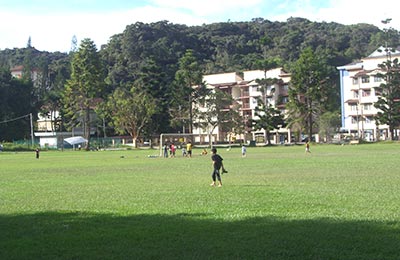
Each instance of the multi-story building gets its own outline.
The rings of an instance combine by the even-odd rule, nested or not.
[[[234,101],[238,103],[240,108],[240,114],[243,119],[243,123],[246,129],[245,134],[241,134],[233,133],[235,138],[245,141],[255,140],[260,143],[267,143],[265,130],[252,131],[247,125],[248,122],[256,118],[255,110],[258,105],[258,98],[261,97],[265,98],[265,102],[279,109],[285,114],[285,105],[288,101],[288,84],[291,76],[280,68],[270,70],[266,71],[259,70],[247,71],[240,73],[227,73],[207,75],[203,76],[203,82],[205,82],[207,87],[211,89],[217,88],[231,95]],[[228,133],[222,132],[217,126],[212,133],[207,133],[208,129],[197,128],[193,129],[193,134],[198,135],[200,140],[195,141],[208,142],[211,135],[214,141],[228,141],[232,136]],[[291,143],[291,134],[290,129],[282,128],[273,132],[271,143]],[[268,78],[281,79],[280,83],[268,86],[263,96],[256,79],[266,79]]]
[[[367,57],[360,60],[337,68],[340,74],[341,102],[341,112],[342,130],[357,137],[367,141],[384,140],[388,137],[388,125],[378,125],[374,118],[379,111],[373,106],[382,92],[380,85],[383,80],[376,75],[381,71],[378,65],[386,61],[388,57],[384,47],[381,47]],[[392,59],[400,57],[400,51],[396,50],[390,54]]]
[[[21,65],[11,68],[10,72],[12,76],[15,78],[21,79],[23,77],[24,71],[24,67]],[[38,69],[34,68],[31,72],[31,78],[34,85],[38,84],[40,82],[38,82],[40,74]]]

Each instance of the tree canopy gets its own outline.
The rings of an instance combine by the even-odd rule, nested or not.
[[[306,130],[311,141],[311,137],[314,133],[314,128],[321,114],[328,110],[327,109],[332,90],[331,86],[327,84],[328,72],[326,64],[323,58],[316,55],[311,48],[307,48],[302,53],[299,59],[293,65],[289,91],[289,104],[288,102],[289,113],[288,117],[289,125],[293,126],[296,125],[300,126],[300,130]]]
[[[64,94],[64,108],[71,121],[71,126],[82,125],[84,137],[88,140],[85,148],[87,151],[90,147],[90,130],[93,119],[91,116],[91,111],[96,105],[96,99],[101,98],[104,87],[104,76],[102,63],[96,47],[93,41],[89,39],[84,39],[76,53],[74,53],[71,65],[71,79],[67,81]]]
[[[129,90],[120,88],[115,90],[108,100],[107,106],[110,113],[113,125],[119,134],[123,134],[128,133],[132,137],[135,148],[137,144],[136,140],[146,127],[154,113],[156,112],[156,102],[151,96],[142,91],[138,91],[137,87],[133,87]]]
[[[27,116],[28,115],[35,112],[32,97],[33,87],[32,82],[20,80],[12,78],[10,72],[5,69],[0,69],[0,141],[8,141],[22,139],[29,139],[30,133],[30,123]]]
[[[379,65],[382,71],[377,76],[385,80],[385,83],[381,83],[380,86],[381,95],[378,99],[378,101],[373,105],[380,110],[376,117],[377,121],[381,124],[387,124],[389,127],[389,139],[393,140],[395,136],[395,128],[400,127],[400,64],[397,58],[393,60],[389,59]]]

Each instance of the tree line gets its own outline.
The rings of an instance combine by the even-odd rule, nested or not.
[[[324,105],[323,111],[334,113],[339,110],[339,95],[338,74],[335,68],[365,56],[387,41],[387,34],[372,24],[343,25],[336,23],[319,23],[300,18],[291,18],[284,22],[273,22],[260,18],[245,22],[229,22],[195,26],[189,26],[162,21],[147,24],[139,22],[127,26],[123,32],[111,36],[108,43],[98,49],[90,39],[83,39],[78,48],[72,48],[70,53],[51,52],[39,52],[33,46],[30,38],[26,48],[16,49],[8,49],[0,51],[0,66],[2,70],[0,85],[2,104],[0,117],[3,121],[15,116],[32,112],[52,115],[54,111],[60,111],[60,116],[54,119],[54,130],[68,129],[78,124],[96,126],[100,135],[126,134],[148,136],[164,132],[191,131],[195,114],[193,106],[204,94],[204,87],[195,91],[187,86],[202,85],[202,75],[225,72],[238,72],[246,70],[269,68],[272,60],[274,65],[281,66],[289,72],[312,70],[314,74],[308,75],[308,79],[294,77],[294,81],[304,85],[304,80],[310,80],[314,83],[306,89],[297,89],[319,95],[308,101],[308,106],[300,109],[300,103],[288,106],[292,114],[304,114],[302,121],[307,122],[316,111],[321,111],[316,102]],[[16,124],[0,124],[0,140],[12,140],[26,138],[30,132],[16,129],[26,129]],[[34,88],[29,75],[18,81],[10,78],[6,71],[12,67],[23,64],[26,76],[34,68],[40,70],[38,83]],[[392,30],[389,45],[397,46],[400,38],[397,31]],[[97,109],[97,118],[91,118],[87,112],[92,109]],[[13,94],[11,90],[19,84],[26,86],[17,88],[22,94]],[[134,117],[128,122],[117,119],[123,115]],[[291,93],[291,100],[301,100],[299,93]],[[13,107],[9,104],[12,99],[14,103],[26,104],[28,106]],[[309,60],[317,67],[311,68],[303,67],[310,65]],[[305,126],[300,122],[289,122],[294,125]],[[307,129],[311,133],[313,128],[309,123]],[[324,91],[317,90],[324,85]]]

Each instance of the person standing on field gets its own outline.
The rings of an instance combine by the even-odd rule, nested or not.
[[[188,157],[192,157],[192,143],[189,141],[186,146],[187,155]]]
[[[307,153],[311,153],[310,150],[310,145],[308,141],[306,144],[305,152]]]
[[[168,148],[167,144],[164,144],[163,151],[164,149],[163,154],[164,152],[164,158],[168,158]]]
[[[170,145],[170,157],[173,158],[175,157],[176,149],[175,145],[172,143]]]
[[[185,144],[180,145],[183,147],[181,147],[182,153],[182,157],[186,157],[187,155],[187,151],[185,147]]]
[[[219,155],[217,154],[217,150],[216,148],[212,148],[212,155],[211,157],[213,165],[212,180],[213,180],[210,186],[215,186],[216,184],[217,179],[218,181],[218,187],[222,187],[222,182],[220,173],[220,169],[223,168],[223,158]]]
[[[242,157],[246,157],[246,154],[247,150],[245,145],[243,144],[241,149],[242,153]]]

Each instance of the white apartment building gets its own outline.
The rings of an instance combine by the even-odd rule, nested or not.
[[[203,80],[208,88],[212,89],[217,88],[231,95],[234,101],[240,105],[240,113],[243,118],[243,123],[246,127],[248,121],[256,118],[255,113],[255,109],[258,105],[257,100],[262,94],[259,90],[259,86],[256,81],[256,79],[272,78],[281,79],[282,83],[269,86],[268,85],[265,98],[267,103],[272,105],[281,110],[285,115],[285,105],[288,101],[288,84],[290,80],[290,75],[282,70],[282,68],[276,68],[265,72],[261,70],[245,71],[241,73],[228,73],[204,75]],[[267,143],[265,130],[253,131],[249,128],[246,128],[246,134],[239,134],[233,133],[235,138],[247,142],[251,140],[255,140],[259,143]],[[272,135],[271,143],[291,143],[291,134],[290,129],[282,128],[275,131]],[[192,133],[198,136],[196,142],[210,142],[209,138],[210,134],[207,129],[198,128],[194,128]],[[217,126],[211,134],[212,141],[229,141],[231,134],[222,132]]]
[[[384,82],[377,75],[380,71],[378,66],[388,59],[384,47],[380,47],[369,56],[358,61],[337,68],[340,74],[341,106],[341,112],[342,130],[367,141],[384,140],[388,137],[388,125],[377,125],[374,119],[378,112],[374,105],[381,93],[380,84]],[[396,50],[390,54],[392,59],[400,57],[400,51]]]

